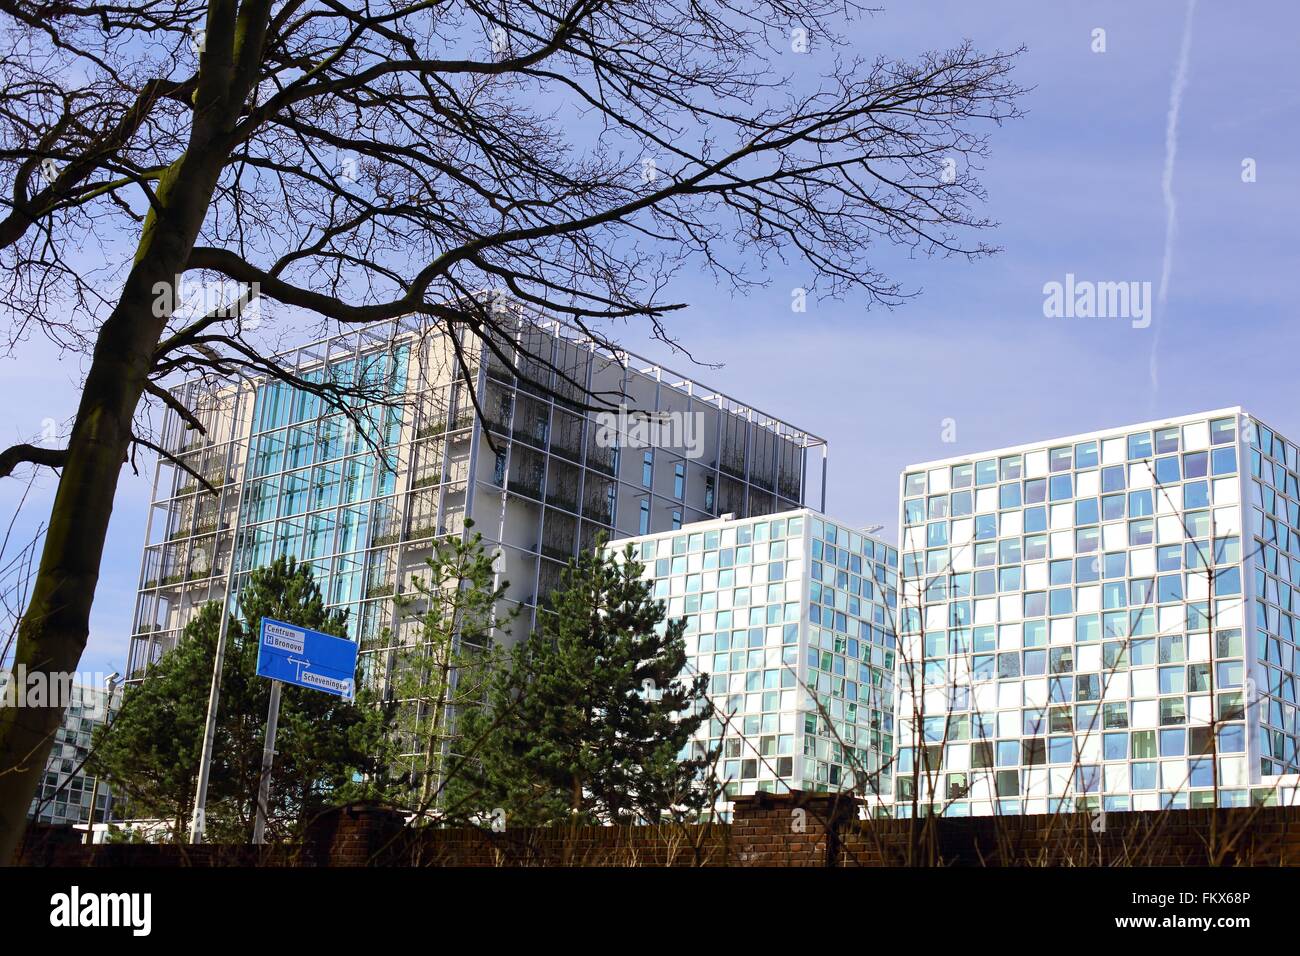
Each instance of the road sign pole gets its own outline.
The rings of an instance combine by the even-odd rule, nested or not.
[[[265,737],[263,758],[257,803],[253,843],[259,845],[265,842],[265,828],[271,788],[271,775],[274,757],[280,705],[282,682],[274,679],[272,682]]]
[[[195,845],[203,842],[208,785],[215,741],[224,657],[230,616],[230,604],[236,563],[238,559],[239,539],[241,527],[243,487],[242,476],[235,490],[235,514],[230,551],[227,558],[226,578],[221,607],[221,615],[200,760],[199,774],[190,832],[190,842]],[[231,479],[231,457],[237,440],[232,437],[227,454],[224,478]],[[239,426],[239,405],[243,394],[242,385],[234,403],[235,428]],[[225,505],[225,490],[223,485],[222,496],[218,503],[218,524]],[[219,535],[213,539],[214,557],[220,554]]]
[[[226,595],[222,605],[222,613],[214,662],[200,763],[199,775],[189,841],[194,844],[202,843],[205,826],[205,811],[211,764],[215,740],[222,672],[230,614],[228,610],[230,581],[228,577],[226,588]],[[233,545],[230,560],[233,567],[235,557]]]

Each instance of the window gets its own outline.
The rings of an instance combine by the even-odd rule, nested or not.
[[[648,499],[643,499],[640,503],[639,528],[639,533],[643,535],[648,534],[650,529],[650,503]]]
[[[685,463],[680,462],[674,465],[674,497],[678,500],[684,499],[685,475]]]
[[[680,529],[682,524],[681,513],[680,511],[673,511],[672,514],[671,529],[676,530]]]
[[[1131,765],[1131,786],[1133,790],[1153,790],[1157,788],[1157,764],[1153,762],[1140,762]]]
[[[653,466],[653,451],[645,451],[643,458],[643,466],[642,483],[644,488],[650,488],[652,484]]]
[[[1077,444],[1074,450],[1075,468],[1088,468],[1095,467],[1098,463],[1098,450],[1096,441]]]
[[[1235,439],[1235,419],[1230,418],[1217,420],[1210,422],[1211,443],[1215,445],[1230,443]]]
[[[1128,457],[1129,461],[1139,460],[1151,457],[1152,453],[1152,441],[1150,432],[1133,433],[1128,436]]]

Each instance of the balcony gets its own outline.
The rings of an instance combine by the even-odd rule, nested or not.
[[[506,489],[511,495],[523,496],[539,502],[542,498],[542,483],[540,477],[534,478],[511,478]]]
[[[415,436],[415,440],[420,441],[435,437],[440,436],[446,431],[446,418],[440,418],[426,423],[417,430]]]
[[[551,544],[541,544],[540,553],[546,557],[564,564],[568,564],[573,558],[573,549],[561,547]]]
[[[185,440],[172,450],[173,454],[180,456],[193,453],[212,446],[213,442],[205,436],[188,429],[184,434]]]
[[[722,473],[741,480],[745,480],[745,468],[743,459],[731,457],[723,460],[719,466],[719,469]]]
[[[546,499],[546,503],[551,506],[563,509],[574,514],[578,514],[578,507],[576,497],[567,496],[560,491],[554,491],[547,494]]]
[[[225,571],[218,566],[204,571],[191,571],[187,573],[178,572],[166,575],[159,579],[146,580],[143,585],[143,589],[166,588],[175,587],[183,583],[202,581],[225,576]]]
[[[615,465],[612,457],[596,457],[589,454],[587,460],[587,467],[593,470],[611,477],[616,477]]]
[[[184,485],[177,489],[176,497],[182,497],[191,495],[200,490],[206,493],[211,493],[208,488],[202,487],[197,481],[191,480]],[[211,487],[212,490],[219,492],[227,483],[227,478],[222,476],[209,476],[205,475],[204,478]]]
[[[214,520],[196,525],[193,529],[185,528],[180,528],[170,531],[166,540],[170,541],[212,534],[220,530],[228,530],[229,525]]]

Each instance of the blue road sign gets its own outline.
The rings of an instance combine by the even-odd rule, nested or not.
[[[258,675],[298,686],[326,692],[350,700],[354,698],[358,645],[347,639],[263,617],[261,622],[258,659],[256,671]]]

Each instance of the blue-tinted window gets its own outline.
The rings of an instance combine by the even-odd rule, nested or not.
[[[1225,753],[1239,753],[1245,751],[1245,744],[1244,727],[1239,724],[1228,724],[1220,727],[1218,733],[1218,751]]]
[[[1131,785],[1133,790],[1153,790],[1158,788],[1157,775],[1157,764],[1153,762],[1136,762],[1131,765]]]
[[[1034,504],[1046,501],[1047,485],[1046,479],[1041,478],[1024,481],[1024,504]]]
[[[1155,472],[1157,482],[1161,484],[1168,484],[1178,482],[1181,478],[1180,474],[1179,463],[1177,456],[1157,457]]]
[[[1231,446],[1213,449],[1212,466],[1214,476],[1235,473],[1237,468],[1235,447]]]
[[[1160,753],[1161,757],[1181,756],[1185,754],[1186,732],[1182,729],[1163,729],[1159,731]]]
[[[1151,516],[1154,512],[1152,491],[1148,490],[1130,492],[1128,496],[1128,515],[1133,518]]]
[[[1216,445],[1234,442],[1235,434],[1235,419],[1231,418],[1212,420],[1210,427],[1211,444]]]
[[[1107,733],[1103,735],[1104,760],[1119,760],[1126,759],[1128,755],[1128,742],[1129,736],[1127,732]]]
[[[1151,432],[1141,432],[1128,435],[1128,457],[1130,461],[1148,458],[1152,456],[1153,450]]]
[[[1025,532],[1030,533],[1039,532],[1047,530],[1047,513],[1045,507],[1039,506],[1026,509],[1024,515],[1024,528]]]
[[[1176,426],[1155,431],[1155,453],[1161,455],[1179,451],[1180,431]]]
[[[1021,488],[1019,483],[1008,483],[1000,486],[1000,508],[1013,508],[1020,507],[1021,503]]]

